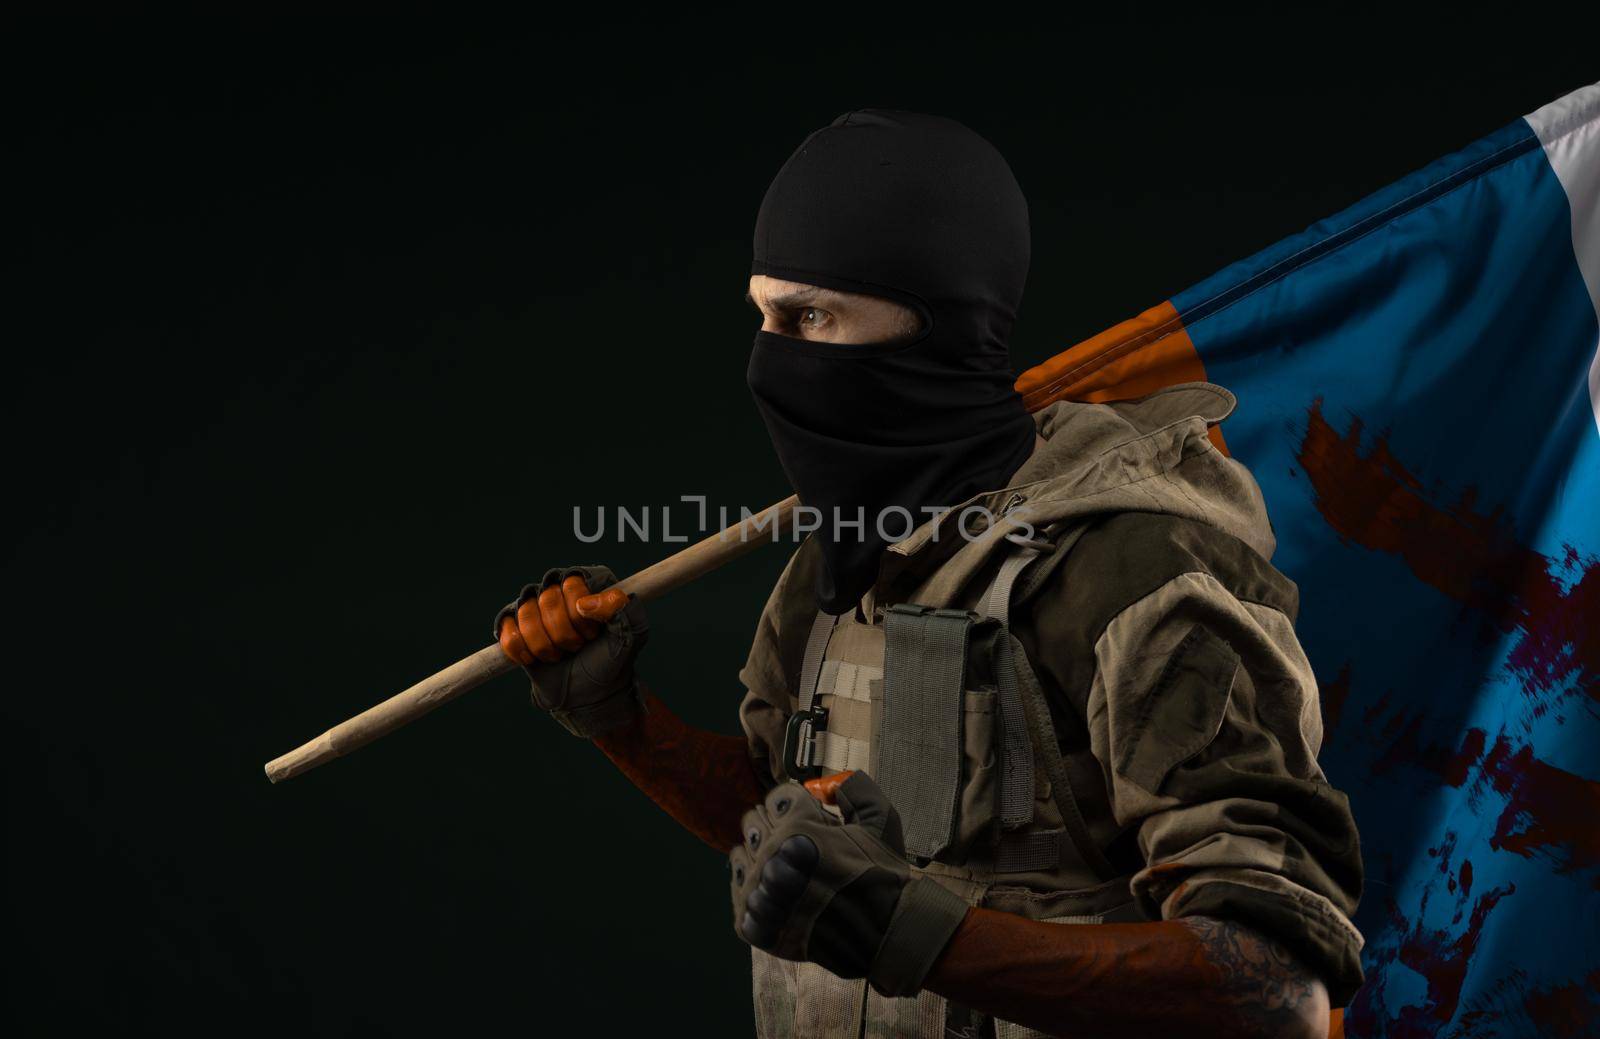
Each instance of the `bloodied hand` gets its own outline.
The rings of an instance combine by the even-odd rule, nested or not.
[[[593,565],[550,569],[539,583],[527,585],[516,599],[498,612],[494,620],[495,635],[504,654],[525,668],[532,682],[532,700],[577,736],[591,737],[627,723],[641,711],[641,695],[633,664],[648,637],[648,627],[641,602],[615,587],[617,579],[608,568]]]

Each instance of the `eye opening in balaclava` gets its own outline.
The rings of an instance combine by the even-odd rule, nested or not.
[[[747,377],[779,457],[802,501],[823,514],[817,596],[820,607],[835,614],[849,610],[874,583],[883,549],[890,543],[879,520],[888,511],[903,510],[921,524],[931,513],[1002,485],[1031,452],[1035,430],[1014,390],[1007,341],[1025,281],[1029,247],[1026,203],[1005,161],[986,140],[952,120],[901,112],[866,110],[846,114],[807,138],[774,178],[758,213],[752,273],[889,299],[918,311],[924,327],[911,338],[859,345],[826,344],[758,331]],[[835,524],[864,518],[861,529]]]
[[[935,318],[927,302],[916,294],[889,287],[807,271],[769,267],[757,273],[783,281],[888,301],[906,309],[914,327],[899,335],[882,340],[874,340],[858,343],[832,343],[816,340],[803,340],[807,345],[819,347],[835,346],[852,352],[849,356],[874,356],[911,348],[931,334],[935,324]]]

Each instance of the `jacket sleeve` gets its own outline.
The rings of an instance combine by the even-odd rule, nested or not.
[[[1127,512],[1096,521],[1043,578],[1013,627],[1050,695],[1052,713],[1063,747],[1103,773],[1103,789],[1092,791],[1092,828],[1122,849],[1121,833],[1136,840],[1133,891],[1147,918],[1211,916],[1246,924],[1281,942],[1319,974],[1338,1006],[1359,987],[1361,937],[1350,920],[1361,891],[1362,869],[1357,829],[1345,796],[1328,784],[1316,760],[1322,737],[1317,683],[1293,629],[1299,598],[1297,587],[1250,545],[1211,525],[1168,514]]]
[[[1350,998],[1361,983],[1361,936],[1350,920],[1360,894],[1362,872],[1357,831],[1345,796],[1328,784],[1316,760],[1322,733],[1317,685],[1287,614],[1270,605],[1240,600],[1215,574],[1201,568],[1173,576],[1114,615],[1094,644],[1094,675],[1085,705],[1091,748],[1107,774],[1112,812],[1119,825],[1135,827],[1145,866],[1132,880],[1133,893],[1147,915],[1164,919],[1204,915],[1242,922],[1282,942],[1323,978],[1337,1007]]]

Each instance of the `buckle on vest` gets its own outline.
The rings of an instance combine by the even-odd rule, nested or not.
[[[820,762],[814,760],[817,746],[816,736],[826,729],[828,710],[818,705],[808,709],[796,711],[789,719],[786,725],[782,755],[785,773],[793,780],[801,782],[816,775],[820,770]]]

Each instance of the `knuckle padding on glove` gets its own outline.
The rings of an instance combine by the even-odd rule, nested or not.
[[[554,586],[559,586],[566,577],[576,575],[583,578],[590,594],[595,594],[618,583],[616,576],[608,567],[591,565],[549,568],[539,581],[524,585],[516,597],[496,613],[493,623],[493,636],[497,641],[502,620],[508,616],[514,617],[522,605],[536,598],[545,589]],[[635,600],[630,600],[630,607]]]
[[[804,948],[805,935],[795,933],[792,923],[812,917],[833,894],[831,888],[810,883],[821,858],[816,842],[803,831],[838,825],[798,784],[783,784],[741,817],[741,843],[729,855],[736,868],[741,859],[749,863],[743,886],[735,878],[734,905],[737,931],[747,942],[788,959],[798,959]]]
[[[766,923],[755,918],[747,911],[743,916],[740,926],[740,933],[744,940],[754,947],[770,952],[777,944],[780,927],[775,923]]]
[[[797,881],[802,884],[808,879],[818,863],[820,854],[814,841],[801,833],[786,839],[769,862],[764,877],[770,874],[775,883],[791,884]]]
[[[537,661],[523,667],[531,681],[534,702],[574,734],[588,739],[628,723],[644,709],[644,697],[630,662],[649,638],[642,604],[635,598],[606,625],[607,637],[591,641],[554,662]],[[516,599],[496,613],[494,624],[496,642],[504,617],[511,616],[550,587],[559,587],[568,576],[581,576],[593,594],[618,583],[611,569],[601,566],[576,566],[549,569],[538,583],[526,584]]]
[[[751,897],[761,896],[763,907],[775,911],[787,912],[795,906],[810,880],[817,860],[816,844],[803,834],[788,837],[763,866],[756,888]],[[799,854],[790,854],[793,848],[807,849]]]
[[[815,843],[802,833],[788,837],[773,851],[762,867],[754,887],[744,899],[745,913],[741,920],[741,931],[748,942],[766,950],[775,944],[783,923],[792,914],[806,890],[819,857]]]
[[[737,892],[745,886],[748,879],[752,875],[752,864],[742,845],[737,845],[729,852],[730,868],[732,875],[732,882]]]
[[[493,621],[494,637],[498,640],[501,624],[505,618],[510,617],[514,621],[521,606],[529,600],[538,594],[539,588],[538,584],[526,584],[513,600],[501,608],[496,614]]]
[[[758,883],[745,899],[746,914],[764,922],[777,922],[788,908],[773,898],[764,884]]]
[[[540,590],[551,587],[559,587],[568,577],[577,576],[582,577],[590,594],[595,594],[618,583],[616,576],[608,567],[593,565],[579,565],[547,569],[539,585]]]
[[[741,819],[741,834],[746,848],[752,853],[758,852],[760,840],[769,828],[769,824],[763,805],[758,805],[745,812]],[[754,834],[754,842],[751,841]]]
[[[932,879],[914,874],[905,858],[898,818],[891,803],[865,774],[841,784],[838,801],[846,822],[839,822],[797,784],[781,784],[741,819],[741,844],[730,851],[736,931],[745,941],[782,959],[812,961],[844,978],[866,978],[875,990],[889,996],[913,996],[967,913],[968,902]]]

